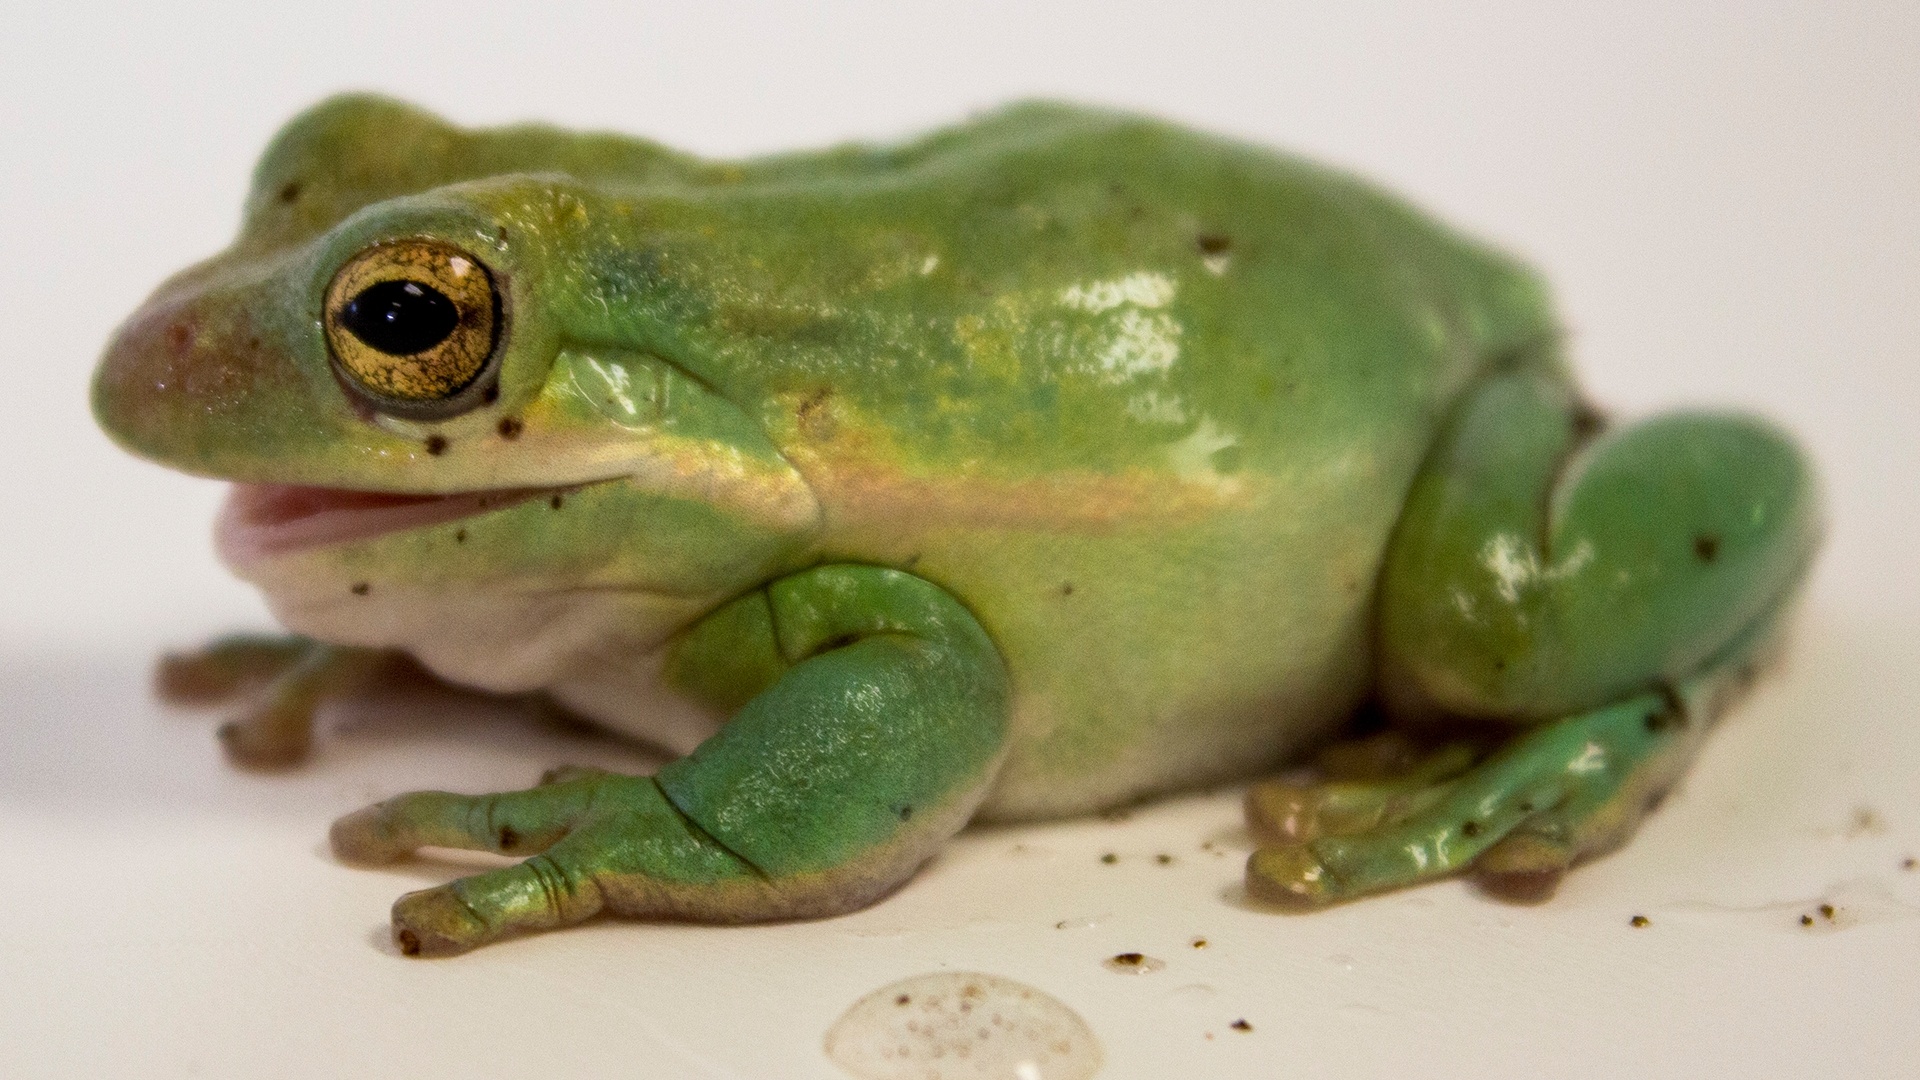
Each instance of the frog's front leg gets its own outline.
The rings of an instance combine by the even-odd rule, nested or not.
[[[458,953],[510,932],[558,927],[607,911],[618,915],[731,922],[828,915],[864,906],[900,883],[966,822],[985,794],[1004,754],[1009,694],[1002,659],[974,617],[942,589],[906,573],[868,566],[834,565],[785,577],[714,612],[674,646],[667,672],[682,687],[719,705],[739,705],[730,723],[686,757],[645,778],[584,771],[524,792],[476,797],[427,792],[399,796],[339,820],[331,836],[336,853],[356,861],[383,863],[429,844],[532,856],[520,864],[402,897],[393,910],[394,939],[410,956]]]
[[[1718,705],[1743,683],[1768,643],[1819,536],[1813,480],[1797,450],[1778,432],[1745,418],[1675,414],[1592,439],[1565,384],[1552,373],[1519,372],[1491,378],[1453,418],[1410,497],[1384,569],[1380,599],[1381,699],[1403,721],[1462,718],[1509,727],[1513,735],[1477,764],[1436,760],[1429,785],[1398,781],[1257,790],[1248,803],[1257,832],[1280,841],[1255,853],[1248,866],[1249,893],[1288,907],[1312,907],[1471,868],[1495,891],[1520,899],[1543,899],[1571,864],[1619,844],[1685,768]]]
[[[301,763],[310,753],[315,712],[328,700],[353,694],[371,680],[413,667],[405,657],[395,652],[330,645],[299,636],[231,635],[193,652],[165,655],[155,670],[156,691],[164,701],[188,707],[216,707],[235,700],[242,702],[240,710],[219,729],[219,737],[230,761],[246,769],[282,769]]]

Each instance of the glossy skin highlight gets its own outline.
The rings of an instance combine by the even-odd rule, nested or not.
[[[1528,272],[1353,179],[1302,161],[1138,117],[1055,105],[1019,105],[902,145],[709,163],[633,139],[524,127],[467,132],[380,98],[327,102],[289,124],[263,157],[235,245],[168,283],[119,331],[94,384],[100,423],[130,451],[240,484],[221,547],[299,639],[221,644],[169,667],[171,681],[210,697],[261,680],[268,698],[226,736],[240,761],[284,763],[304,753],[311,704],[404,655],[445,680],[501,693],[542,692],[574,712],[688,754],[653,778],[580,773],[510,796],[406,795],[341,820],[333,840],[343,857],[379,862],[436,843],[530,855],[526,863],[402,899],[394,931],[409,952],[442,953],[600,913],[731,921],[829,914],[884,895],[969,819],[1064,816],[1267,770],[1328,739],[1370,701],[1395,728],[1324,757],[1325,783],[1256,787],[1250,891],[1286,906],[1313,906],[1473,866],[1510,894],[1542,894],[1569,864],[1625,839],[1643,802],[1675,781],[1724,692],[1760,655],[1818,537],[1812,476],[1784,436],[1747,418],[1697,414],[1607,432],[1572,390],[1542,287]],[[396,244],[444,245],[483,266],[498,293],[499,341],[481,376],[421,405],[368,393],[328,339],[329,287],[345,267]]]

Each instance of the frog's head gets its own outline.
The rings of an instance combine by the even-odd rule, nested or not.
[[[648,348],[643,335],[609,337],[604,319],[605,281],[584,281],[618,238],[589,182],[599,173],[643,177],[706,168],[646,143],[529,127],[467,133],[398,103],[356,96],[326,103],[289,124],[258,165],[240,236],[228,250],[166,282],[116,333],[97,372],[92,394],[97,420],[123,448],[181,470],[236,482],[219,534],[223,555],[241,575],[262,584],[294,627],[345,637],[332,617],[375,595],[418,599],[480,588],[641,590],[685,596],[727,592],[780,558],[811,528],[818,509],[803,482],[745,413]]]

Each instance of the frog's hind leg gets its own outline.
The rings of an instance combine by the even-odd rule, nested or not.
[[[1275,834],[1248,862],[1249,893],[1287,907],[1308,908],[1470,869],[1495,893],[1517,899],[1542,899],[1570,865],[1621,844],[1690,762],[1711,717],[1763,657],[1818,538],[1813,481],[1797,451],[1776,431],[1746,419],[1712,415],[1668,416],[1594,438],[1565,385],[1549,375],[1520,373],[1492,377],[1454,417],[1412,494],[1383,573],[1380,610],[1381,696],[1391,714],[1407,723],[1464,718],[1505,726],[1513,734],[1483,759],[1459,750],[1431,777],[1295,789],[1294,802],[1322,810],[1317,829]],[[1367,811],[1341,816],[1347,803]]]

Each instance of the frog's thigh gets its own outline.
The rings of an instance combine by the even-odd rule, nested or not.
[[[1703,414],[1662,416],[1588,441],[1565,387],[1548,378],[1519,373],[1490,380],[1451,422],[1410,498],[1385,569],[1381,592],[1382,697],[1403,716],[1436,713],[1507,720],[1528,729],[1406,816],[1364,832],[1269,849],[1249,863],[1251,890],[1290,903],[1318,904],[1462,869],[1485,854],[1483,869],[1518,892],[1539,894],[1572,861],[1619,843],[1637,822],[1641,805],[1677,777],[1703,728],[1704,706],[1744,669],[1806,566],[1818,534],[1813,480],[1797,449],[1773,428],[1739,417]]]
[[[346,857],[379,862],[429,844],[535,855],[524,863],[402,898],[394,910],[396,940],[411,953],[459,952],[507,932],[563,925],[599,912],[726,922],[829,914],[863,906],[899,883],[965,823],[989,786],[1004,750],[1009,691],[1002,661],[976,620],[948,594],[911,574],[864,566],[829,566],[794,575],[721,609],[677,644],[668,671],[683,687],[722,705],[746,699],[726,728],[653,778],[590,774],[517,794],[471,798],[431,792],[402,796],[341,820],[334,832],[335,849]]]

